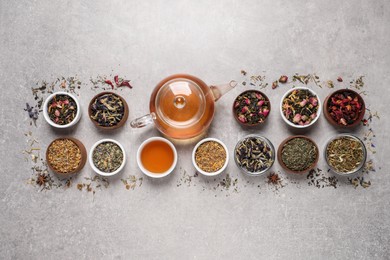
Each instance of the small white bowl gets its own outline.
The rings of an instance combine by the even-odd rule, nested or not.
[[[124,147],[117,141],[112,139],[103,139],[98,141],[91,147],[88,158],[89,159],[89,163],[93,170],[99,175],[107,177],[115,175],[121,171],[124,167],[126,162],[126,155]],[[93,158],[93,153],[95,149],[99,144],[103,143],[106,142],[111,142],[116,144],[121,148],[123,155],[123,161],[121,165],[116,171],[112,172],[104,172],[100,170],[94,165]]]
[[[151,137],[144,141],[139,147],[137,151],[137,162],[138,166],[144,174],[150,177],[155,178],[162,178],[168,175],[175,169],[177,162],[177,158],[178,158],[176,149],[174,145],[168,140],[164,138],[160,137]],[[160,141],[164,142],[170,146],[173,152],[174,156],[174,160],[170,168],[166,171],[162,173],[155,173],[148,170],[143,166],[141,159],[141,153],[144,147],[151,142],[156,141]]]
[[[221,141],[215,138],[205,138],[197,143],[193,150],[192,155],[192,162],[197,171],[202,174],[206,176],[214,176],[218,175],[223,172],[226,168],[228,164],[229,160],[229,155],[228,150],[225,144]],[[195,154],[199,146],[204,143],[209,141],[214,141],[222,145],[226,152],[226,160],[222,168],[215,172],[206,172],[201,169],[200,169],[195,160]]]
[[[300,128],[300,129],[309,127],[311,126],[317,121],[321,114],[322,108],[322,104],[320,100],[319,95],[311,89],[306,87],[296,87],[287,91],[283,96],[280,103],[279,110],[282,117],[285,122],[290,126],[296,128]],[[318,107],[317,114],[316,118],[307,125],[298,125],[291,122],[287,119],[283,113],[283,109],[282,108],[284,99],[293,91],[295,90],[299,90],[299,89],[303,90],[307,90],[317,97],[318,103]]]
[[[66,92],[60,91],[61,92],[56,92],[48,96],[45,101],[43,107],[43,113],[44,117],[47,122],[47,123],[56,128],[64,129],[65,128],[69,128],[77,124],[81,117],[81,108],[80,104],[78,100],[75,96],[71,94]],[[53,97],[57,95],[65,95],[71,97],[75,102],[77,107],[77,111],[76,116],[73,121],[68,124],[64,125],[61,125],[57,124],[51,120],[48,114],[48,104],[53,98]]]

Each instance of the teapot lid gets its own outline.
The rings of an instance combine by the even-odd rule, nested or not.
[[[206,101],[205,94],[200,86],[195,82],[186,78],[174,78],[163,85],[159,90],[156,97],[155,104],[156,110],[158,117],[164,121],[169,125],[179,128],[189,127],[199,122],[205,111],[205,103]]]

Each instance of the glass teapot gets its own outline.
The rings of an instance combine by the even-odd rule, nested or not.
[[[214,102],[237,85],[237,82],[231,81],[230,83],[216,86],[209,86],[200,79],[191,75],[183,74],[178,74],[167,77],[156,86],[151,95],[150,102],[150,113],[134,120],[130,124],[132,128],[140,128],[150,124],[154,123],[159,131],[166,136],[175,139],[189,139],[201,135],[209,128],[214,116]]]

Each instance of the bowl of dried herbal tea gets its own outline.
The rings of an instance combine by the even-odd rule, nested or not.
[[[102,139],[94,144],[91,149],[89,155],[89,162],[93,170],[98,174],[104,176],[112,176],[120,172],[124,168],[126,161],[126,156],[125,151],[123,147],[119,142],[112,139]]]
[[[349,89],[341,89],[332,93],[325,99],[324,104],[324,114],[326,119],[334,126],[342,128],[352,128],[358,126],[362,120],[364,116],[365,112],[365,103],[361,95],[354,91]]]
[[[361,139],[353,135],[349,134],[340,134],[336,136],[331,138],[327,143],[324,153],[326,161],[330,169],[335,173],[344,176],[352,175],[360,171],[364,167],[366,159],[367,153],[365,146]]]
[[[129,110],[128,106],[126,102],[122,97],[115,93],[111,92],[102,92],[92,98],[92,100],[90,101],[88,113],[91,120],[99,129],[110,130],[119,128],[124,125],[128,117]]]
[[[215,176],[223,172],[226,168],[228,164],[229,158],[228,151],[226,145],[221,141],[215,138],[205,138],[197,143],[193,150],[192,157],[192,161],[194,166],[198,172],[206,176]]]
[[[279,163],[282,167],[282,168],[291,173],[295,173],[300,174],[307,172],[315,167],[319,159],[319,152],[318,147],[313,140],[306,136],[300,135],[291,136],[284,140],[279,146],[277,155]]]
[[[308,88],[304,87],[295,87],[284,94],[281,100],[280,107],[280,112],[283,119],[288,125],[294,128],[305,128],[310,126],[314,124],[318,119],[322,110],[320,100],[317,94],[312,90]]]
[[[70,93],[64,92],[55,92],[47,97],[44,103],[43,108],[43,112],[45,120],[52,126],[58,128],[68,128],[74,126],[80,120],[81,116],[81,108],[79,103],[76,97]]]
[[[243,92],[237,96],[233,103],[233,114],[236,120],[240,125],[249,127],[256,126],[263,124],[266,120],[269,114],[271,109],[271,105],[268,97],[263,93],[257,90],[248,90]]]
[[[46,151],[46,160],[49,167],[52,171],[59,175],[70,175],[81,171],[85,164],[86,163],[87,153],[84,145],[77,139],[69,137],[62,137],[54,140],[50,143]]]
[[[235,147],[234,154],[234,158],[237,166],[245,173],[252,176],[257,176],[261,175],[265,173],[271,168],[274,163],[275,159],[275,150],[270,140],[265,137],[257,135],[249,135],[239,140]]]

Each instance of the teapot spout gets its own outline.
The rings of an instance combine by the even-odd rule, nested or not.
[[[233,80],[229,82],[230,83],[219,85],[214,85],[210,86],[210,88],[212,92],[214,97],[214,101],[215,101],[219,100],[222,96],[231,90],[235,87],[236,87],[237,83],[237,82]]]

